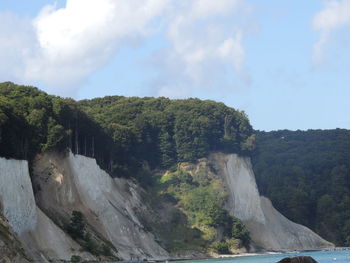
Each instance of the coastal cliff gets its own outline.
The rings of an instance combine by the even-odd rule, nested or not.
[[[315,249],[333,246],[308,229],[291,222],[276,211],[268,199],[260,196],[249,159],[254,148],[255,135],[246,113],[213,101],[203,101],[198,99],[172,100],[165,98],[131,98],[115,96],[79,101],[49,95],[33,87],[21,86],[8,82],[0,84],[0,212],[2,235],[0,239],[0,251],[7,251],[5,261],[32,260],[40,262],[59,259],[67,260],[78,259],[104,261],[129,260],[208,257],[215,254],[238,253],[255,250],[302,249]],[[16,250],[23,252],[12,256],[10,252]]]
[[[4,158],[0,158],[0,196],[2,212],[12,230],[17,236],[22,245],[25,250],[28,257],[43,262],[47,262],[51,259],[70,259],[72,255],[81,255],[88,259],[94,259],[88,254],[80,252],[80,246],[68,236],[43,213],[37,205],[35,201],[32,185],[29,173],[27,161],[9,160]]]
[[[256,183],[251,163],[249,158],[242,158],[235,154],[212,154],[211,161],[219,172],[218,174],[224,179],[229,196],[227,206],[228,211],[237,217],[247,224],[252,239],[257,247],[261,247],[267,250],[309,250],[325,248],[329,248],[334,245],[323,239],[308,228],[290,221],[276,210],[269,199],[260,195]]]
[[[34,182],[40,189],[37,194],[37,201],[40,207],[50,215],[55,215],[57,221],[62,225],[73,211],[79,211],[83,213],[92,232],[97,233],[96,238],[101,242],[111,242],[113,249],[116,250],[119,257],[127,260],[148,258],[155,259],[164,259],[168,258],[167,252],[157,244],[154,237],[151,233],[146,231],[134,212],[135,209],[143,206],[142,201],[137,192],[137,185],[128,180],[117,178],[112,179],[108,174],[99,167],[94,159],[78,155],[74,155],[70,152],[67,156],[52,153],[43,155],[37,158],[34,169]]]
[[[94,159],[79,155],[75,155],[70,152],[66,154],[50,153],[39,155],[36,159],[33,171],[33,180],[30,179],[27,162],[0,158],[1,175],[0,180],[2,213],[17,236],[28,256],[36,260],[46,261],[54,259],[62,259],[69,260],[74,254],[86,259],[98,259],[99,257],[88,252],[82,252],[82,244],[76,241],[67,233],[66,228],[73,211],[81,211],[86,221],[86,229],[97,243],[110,247],[111,255],[124,259],[166,259],[170,257],[169,253],[159,244],[157,234],[148,229],[142,223],[147,214],[141,215],[135,211],[147,210],[146,203],[139,194],[141,187],[131,180],[111,177],[97,165]],[[235,154],[214,153],[203,164],[214,167],[214,171],[204,170],[196,164],[189,164],[181,166],[195,177],[197,171],[209,173],[223,182],[223,191],[227,193],[228,197],[224,207],[232,215],[243,221],[247,226],[251,236],[253,249],[275,250],[308,249],[330,248],[332,245],[304,226],[291,222],[276,210],[268,199],[259,195],[249,158],[240,157]],[[33,191],[33,185],[36,190],[35,198]]]

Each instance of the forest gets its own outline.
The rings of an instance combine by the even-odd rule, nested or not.
[[[350,246],[350,131],[342,129],[320,130],[296,131],[283,130],[268,132],[256,132],[256,148],[252,155],[253,166],[260,192],[271,199],[275,207],[284,215],[294,221],[309,227],[325,238],[340,246]]]
[[[146,162],[152,168],[167,168],[181,161],[192,161],[205,156],[212,151],[236,152],[242,154],[249,154],[254,145],[254,139],[253,130],[245,113],[228,107],[223,104],[212,101],[203,101],[198,99],[172,100],[165,98],[144,98],[115,96],[81,101],[49,95],[34,87],[16,85],[10,82],[0,83],[0,156],[31,160],[39,153],[45,151],[71,149],[73,152],[96,158],[99,164],[114,176],[138,176],[138,170]]]

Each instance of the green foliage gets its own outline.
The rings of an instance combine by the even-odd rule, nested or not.
[[[76,255],[72,255],[71,259],[69,260],[73,263],[75,263],[82,262],[82,258],[81,257]]]
[[[170,100],[166,98],[128,98],[114,96],[78,102],[86,113],[107,130],[109,135],[113,137],[115,142],[119,140],[115,135],[115,130],[111,128],[111,124],[117,124],[127,130],[127,134],[130,138],[127,144],[121,144],[118,151],[122,154],[127,153],[139,159],[146,160],[152,166],[170,167],[180,161],[192,161],[205,156],[211,151],[222,151],[247,153],[253,148],[254,136],[252,136],[252,129],[246,116],[243,112],[239,112],[222,104],[211,101],[202,101],[197,99],[179,100]]]
[[[65,147],[64,143],[66,135],[63,126],[56,123],[54,119],[50,117],[48,123],[47,141],[43,148],[43,150],[50,150],[57,149],[61,150]]]
[[[339,129],[334,130],[282,131],[268,132],[257,132],[256,147],[252,157],[253,166],[259,188],[262,194],[270,198],[278,210],[292,220],[305,225],[316,231],[325,238],[342,246],[347,245],[350,237],[350,228],[348,224],[350,217],[350,131]]]
[[[84,221],[83,215],[81,212],[77,211],[73,211],[71,217],[70,222],[66,228],[67,232],[75,239],[84,239],[85,237],[85,231],[86,225]]]
[[[114,176],[131,176],[140,175],[140,171],[146,161],[151,168],[159,167],[168,168],[175,165],[179,161],[192,161],[205,156],[212,151],[223,151],[247,154],[253,147],[254,140],[253,131],[245,114],[228,107],[221,103],[196,99],[180,100],[170,100],[166,98],[129,98],[117,96],[100,98],[91,100],[76,101],[49,95],[33,87],[15,85],[10,82],[0,83],[0,156],[22,159],[32,160],[38,153],[49,150],[56,150],[61,151],[68,148],[73,152],[96,158],[99,165]],[[139,178],[143,182],[149,182],[149,178]]]
[[[176,205],[183,212],[187,219],[190,228],[197,229],[200,231],[202,239],[207,241],[209,248],[220,253],[228,253],[228,249],[234,246],[237,250],[237,242],[248,246],[250,240],[248,231],[246,227],[240,220],[229,215],[224,206],[227,196],[223,189],[222,181],[213,172],[206,159],[202,158],[196,164],[186,163],[182,163],[178,164],[177,169],[173,168],[161,177],[157,176],[154,185],[159,194],[166,200]],[[225,241],[213,243],[220,236],[226,240],[232,240],[228,243]],[[237,238],[242,240],[234,242]]]
[[[114,259],[110,246],[105,243],[103,243],[100,245],[95,241],[90,232],[87,231],[87,224],[85,220],[84,215],[79,211],[73,211],[69,223],[65,228],[68,234],[81,245],[83,249],[89,252],[94,255],[98,256],[102,255]]]
[[[222,241],[218,242],[220,241],[213,242],[210,247],[210,250],[218,254],[236,254],[240,253],[240,249],[242,248],[242,241],[238,239],[233,239],[226,239]]]
[[[223,241],[221,242],[214,242],[211,246],[212,250],[217,253],[220,254],[230,254],[229,245],[227,242]]]
[[[248,246],[250,241],[250,235],[249,231],[246,226],[242,221],[235,217],[232,217],[232,238],[241,240],[242,241],[244,246]]]
[[[214,227],[224,224],[228,217],[227,212],[222,208],[224,204],[224,198],[210,186],[200,186],[193,189],[186,194],[182,198],[182,204],[184,208],[188,213],[192,215],[195,224],[201,224]]]
[[[0,156],[12,158],[32,160],[36,154],[46,150],[63,150],[69,147],[73,152],[96,157],[100,165],[107,169],[110,162],[110,156],[113,147],[112,140],[101,127],[89,118],[85,114],[74,100],[51,96],[33,87],[22,86],[16,85],[10,82],[0,83]]]

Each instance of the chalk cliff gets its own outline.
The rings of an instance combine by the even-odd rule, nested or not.
[[[155,237],[149,232],[145,231],[144,227],[135,214],[134,210],[143,206],[142,200],[138,194],[137,187],[132,181],[118,178],[113,179],[97,165],[95,159],[69,153],[68,156],[53,154],[44,154],[37,159],[34,169],[35,184],[41,189],[37,194],[37,200],[40,207],[49,214],[56,215],[56,220],[64,220],[73,210],[82,211],[93,231],[99,232],[97,236],[101,239],[112,243],[118,252],[119,256],[124,259],[142,259],[146,258],[159,259],[164,259],[168,258],[168,253],[155,241]]]
[[[268,198],[260,196],[256,183],[250,160],[249,158],[240,157],[236,154],[227,154],[217,153],[211,155],[210,160],[218,172],[218,175],[223,178],[226,185],[226,190],[229,195],[227,207],[230,213],[243,221],[248,227],[250,231],[251,237],[256,246],[268,250],[300,249],[304,250],[326,248],[335,246],[328,242],[309,229],[301,225],[292,222],[277,211],[272,205]]]
[[[54,259],[63,259],[68,260],[75,254],[87,259],[99,258],[87,252],[82,252],[82,245],[71,238],[65,229],[73,211],[80,211],[84,216],[87,222],[87,230],[95,241],[111,248],[112,255],[124,259],[168,259],[170,254],[157,242],[157,237],[148,230],[142,223],[139,212],[149,210],[139,193],[143,190],[134,181],[120,178],[112,178],[96,164],[95,159],[69,153],[64,154],[48,153],[39,155],[34,162],[32,179],[30,178],[27,161],[0,159],[0,212],[7,219],[8,223],[25,250],[27,257],[42,262]],[[235,154],[214,153],[208,159],[209,164],[215,168],[212,175],[222,179],[228,196],[226,208],[230,213],[243,221],[249,228],[254,247],[268,250],[299,249],[319,249],[333,246],[306,227],[292,222],[278,212],[267,198],[260,196],[257,187],[249,158],[241,157]],[[22,261],[18,260],[13,262],[27,262],[25,256]]]
[[[0,197],[3,216],[7,219],[10,226],[15,233],[25,249],[26,253],[30,258],[44,262],[48,262],[49,259],[70,259],[72,255],[81,255],[88,259],[92,259],[91,255],[80,253],[80,246],[71,239],[58,227],[37,207],[34,196],[27,161],[11,160],[0,158]]]

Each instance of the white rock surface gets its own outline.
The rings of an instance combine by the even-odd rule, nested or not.
[[[80,247],[72,240],[45,215],[36,205],[33,192],[31,180],[29,174],[28,165],[27,161],[11,160],[0,158],[0,203],[2,208],[4,217],[8,220],[9,224],[18,236],[28,255],[41,262],[48,262],[47,259],[62,259],[69,260],[72,255],[77,255],[81,254],[79,251]],[[84,255],[88,259],[93,259],[90,255]]]
[[[145,209],[142,199],[139,195],[137,186],[130,181],[123,179],[113,179],[97,165],[95,159],[69,153],[69,155],[45,154],[36,161],[35,172],[35,184],[39,185],[41,189],[37,194],[36,198],[40,207],[44,209],[45,214],[36,206],[27,161],[10,160],[0,157],[0,206],[4,215],[13,229],[18,234],[23,245],[33,258],[45,263],[47,259],[69,259],[73,255],[82,255],[87,259],[93,259],[92,255],[79,253],[80,247],[57,226],[47,215],[68,218],[73,210],[78,210],[84,213],[88,221],[103,237],[112,242],[123,259],[165,259],[169,257],[168,253],[155,241],[155,237],[150,233],[146,231],[134,211]],[[306,227],[293,223],[278,212],[267,198],[260,197],[251,165],[250,160],[234,154],[215,153],[209,158],[225,183],[229,198],[227,205],[229,212],[244,221],[248,227],[255,245],[270,250],[295,249],[318,249],[333,246]]]
[[[250,163],[248,158],[242,158],[235,154],[231,154],[224,157],[225,159],[225,165],[223,168],[223,170],[228,188],[230,193],[232,204],[230,207],[231,213],[242,220],[247,221],[254,221],[263,224],[265,223],[265,219],[260,202],[260,197],[256,183],[254,174],[251,168]]]
[[[133,211],[133,206],[142,205],[135,192],[128,194],[120,187],[122,183],[120,179],[113,179],[96,164],[96,160],[79,155],[74,155],[70,153],[69,158],[69,162],[76,186],[79,192],[81,198],[85,206],[94,212],[100,219],[110,240],[118,250],[121,256],[125,259],[140,258],[155,258],[159,259],[168,257],[167,252],[158,245],[154,240],[154,236],[144,230]]]
[[[308,228],[299,224],[297,224],[289,220],[276,210],[269,199],[265,197],[260,198],[262,208],[266,221],[266,223],[262,226],[254,222],[250,223],[251,227],[257,229],[254,232],[254,239],[259,243],[264,244],[265,248],[270,250],[277,249],[299,249],[308,250],[333,247],[333,244],[326,241]]]
[[[125,259],[165,259],[169,257],[168,253],[155,241],[155,237],[150,233],[145,230],[134,211],[135,208],[143,208],[143,204],[135,185],[125,179],[113,178],[98,166],[95,159],[69,153],[68,157],[51,153],[43,155],[36,161],[35,172],[42,190],[37,197],[40,205],[45,211],[67,217],[74,209],[82,212],[89,223],[117,248],[119,256]],[[58,210],[57,207],[63,208]]]
[[[33,193],[32,186],[29,174],[27,161],[13,160],[2,158],[0,158],[0,202],[3,210],[3,214],[8,221],[14,232],[20,235],[21,234],[31,230],[35,229],[37,222],[36,206]]]
[[[269,199],[260,196],[257,187],[250,160],[249,158],[240,157],[236,154],[230,154],[216,153],[211,156],[211,160],[226,184],[226,190],[229,194],[229,198],[227,208],[231,214],[237,217],[247,224],[252,239],[256,246],[269,250],[283,250],[300,249],[304,250],[326,248],[333,247],[334,245],[326,241],[309,229],[301,225],[292,222],[277,211],[272,205]]]

